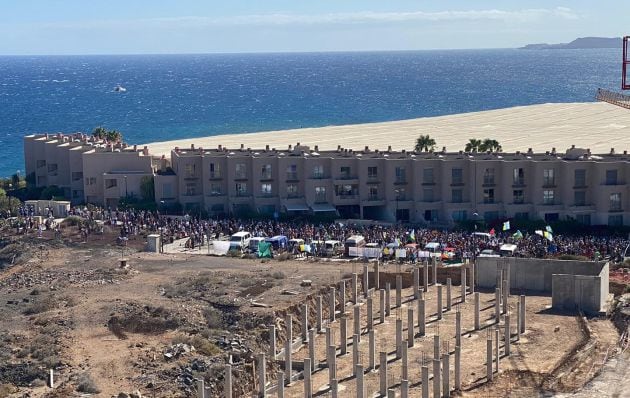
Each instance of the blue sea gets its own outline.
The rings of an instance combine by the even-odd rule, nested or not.
[[[600,87],[617,89],[620,78],[620,53],[616,49],[532,51],[506,49],[400,52],[176,55],[96,56],[0,56],[0,177],[24,170],[22,136],[32,133],[90,131],[98,125],[122,131],[129,144],[220,134],[396,120],[551,102],[593,101],[596,88]],[[126,88],[126,93],[112,91],[118,83]]]

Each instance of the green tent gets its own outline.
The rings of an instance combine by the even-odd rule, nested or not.
[[[271,243],[263,241],[258,242],[258,257],[261,258],[271,258],[272,256],[272,252],[271,247],[272,247]]]

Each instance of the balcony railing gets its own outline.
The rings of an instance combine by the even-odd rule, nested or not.
[[[209,177],[210,180],[213,180],[222,179],[222,176],[220,172],[210,172]]]
[[[335,178],[335,179],[342,180],[351,180],[358,179],[358,176],[349,174],[342,174],[336,177]]]
[[[298,181],[298,174],[296,173],[287,173],[286,178],[287,181]]]

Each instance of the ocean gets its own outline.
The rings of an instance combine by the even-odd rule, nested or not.
[[[0,56],[0,177],[24,170],[22,136],[33,133],[91,131],[98,125],[122,131],[127,142],[133,144],[219,134],[385,121],[477,111],[540,103],[593,101],[597,87],[616,89],[620,84],[620,51],[613,49],[581,50],[524,50],[507,49],[397,52],[259,54],[63,56]],[[123,93],[112,90],[119,84],[128,90]]]

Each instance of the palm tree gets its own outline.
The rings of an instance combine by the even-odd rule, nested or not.
[[[478,139],[473,138],[472,137],[466,145],[465,148],[466,153],[467,152],[475,152],[479,151],[482,144],[482,141]]]
[[[415,147],[415,151],[418,152],[426,151],[430,151],[434,150],[436,144],[435,140],[428,135],[420,135],[417,139]]]
[[[99,139],[103,139],[105,138],[107,134],[107,130],[103,127],[101,126],[94,128],[92,135],[97,138]]]
[[[479,147],[478,150],[483,152],[486,151],[496,152],[500,152],[502,151],[502,147],[498,141],[494,139],[485,138]]]

